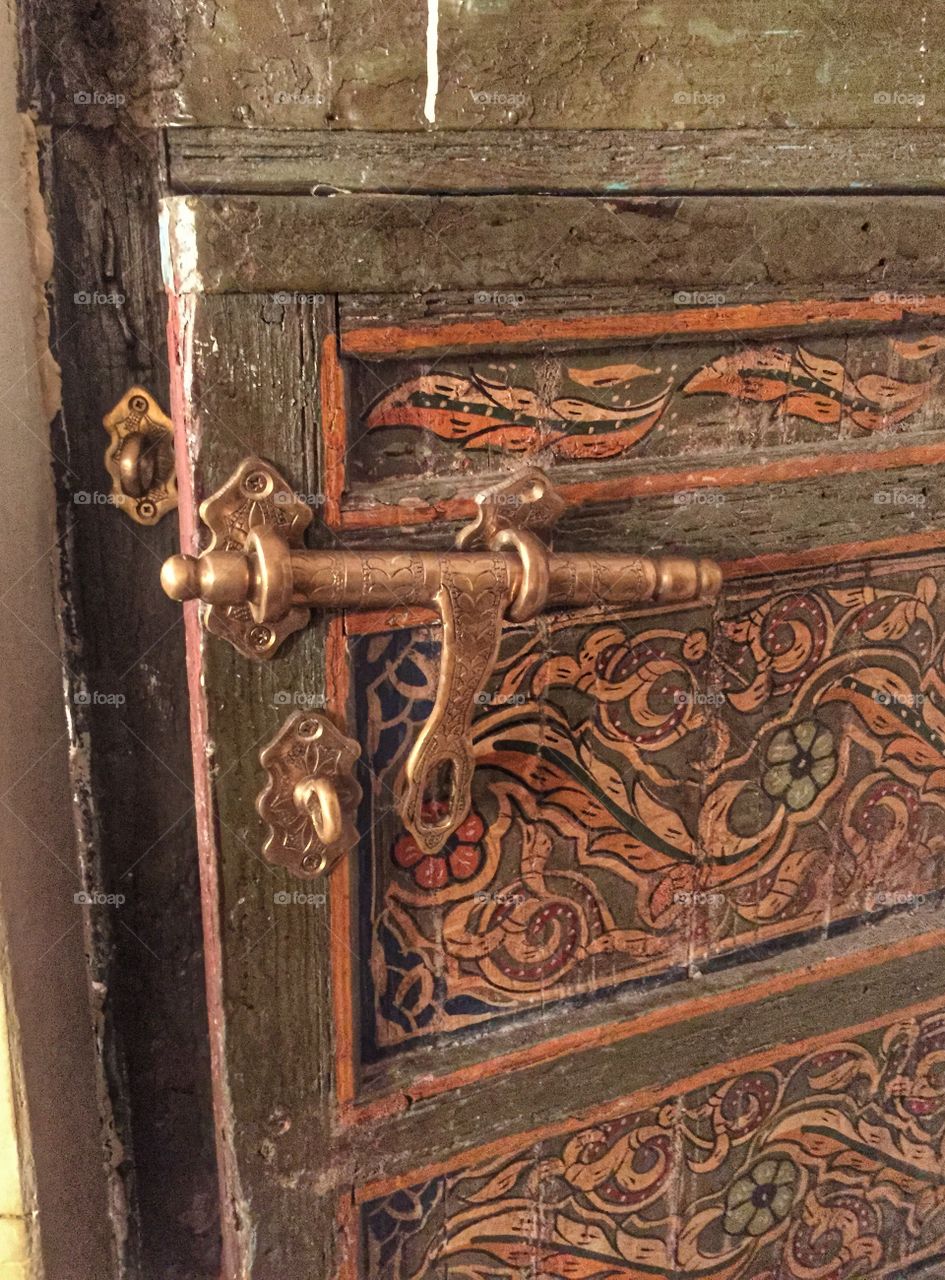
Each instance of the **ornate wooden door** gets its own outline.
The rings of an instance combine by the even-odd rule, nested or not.
[[[945,584],[942,389],[945,305],[939,203],[931,198],[593,198],[520,196],[171,197],[164,213],[184,550],[200,547],[197,506],[251,454],[271,462],[314,509],[313,547],[447,548],[481,487],[538,462],[566,498],[556,550],[701,554],[721,561],[726,579],[718,602],[644,609],[594,605],[509,624],[474,722],[476,769],[470,815],[440,851],[426,853],[402,825],[395,801],[406,754],[431,711],[441,648],[435,616],[413,607],[319,616],[265,663],[241,656],[187,613],[227,1276],[419,1280],[859,1280],[940,1275],[945,1264],[945,1010],[939,900],[945,877]],[[298,881],[267,862],[253,800],[264,781],[259,751],[298,708],[324,710],[360,744],[358,842],[325,881]]]

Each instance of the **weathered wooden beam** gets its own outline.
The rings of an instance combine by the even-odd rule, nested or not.
[[[406,194],[517,193],[596,194],[799,193],[936,192],[945,189],[945,138],[938,132],[876,126],[872,128],[581,130],[487,128],[420,133],[305,129],[177,128],[167,132],[170,189],[179,193],[302,194],[336,192]]]
[[[307,129],[408,130],[490,128],[529,129],[674,129],[826,127],[940,128],[945,120],[945,99],[932,89],[941,80],[945,17],[940,5],[912,9],[880,4],[837,5],[833,0],[810,0],[800,8],[789,0],[705,0],[695,12],[690,0],[559,5],[537,0],[475,0],[459,5],[440,5],[435,39],[425,4],[402,0],[377,5],[365,0],[289,0],[274,6],[251,0],[218,0],[214,5],[194,5],[185,0],[113,0],[65,5],[59,0],[31,0],[24,19],[25,91],[49,120],[90,122],[115,113],[142,123]]]
[[[738,199],[703,197],[632,199],[541,196],[425,196],[339,195],[331,197],[172,197],[164,202],[165,277],[177,293],[291,292],[292,296],[368,291],[421,293],[431,290],[585,286],[663,287],[669,291],[764,280],[771,287],[818,288],[863,294],[877,288],[919,289],[945,278],[945,241],[941,236],[942,204],[936,197],[814,197],[795,200],[763,196]]]
[[[167,407],[168,377],[156,218],[158,139],[125,129],[54,129],[46,152],[45,181],[55,234],[54,349],[62,369],[63,408],[54,430],[64,585],[63,630],[69,661],[67,689],[76,736],[73,751],[80,843],[89,886],[121,906],[93,906],[89,966],[99,1002],[96,1013],[105,1087],[101,1104],[113,1179],[113,1225],[128,1267],[138,1262],[148,1274],[217,1275],[218,1223],[199,895],[189,754],[182,626],[157,585],[160,560],[179,545],[174,516],[151,529],[135,525],[109,501],[111,483],[102,463],[107,440],[101,417],[137,382]]]

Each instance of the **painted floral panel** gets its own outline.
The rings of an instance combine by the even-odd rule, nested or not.
[[[586,611],[507,628],[493,681],[473,726],[477,765],[471,814],[439,855],[425,855],[399,823],[395,801],[404,758],[432,705],[438,652],[435,630],[406,630],[351,638],[358,737],[365,747],[361,894],[364,1056],[368,1061],[424,1036],[464,1031],[489,1020],[568,998],[593,998],[624,983],[678,980],[722,961],[757,958],[770,948],[794,945],[872,912],[912,909],[945,886],[945,565],[931,557],[921,562],[789,574],[730,588],[717,608],[642,614]]]
[[[740,342],[659,342],[604,352],[494,358],[443,354],[424,361],[359,362],[349,370],[349,484],[355,494],[381,481],[415,476],[418,480],[500,468],[510,455],[523,455],[547,465],[618,459],[672,459],[810,444],[937,430],[945,340],[926,331],[904,334]]]
[[[945,1014],[938,1012],[916,1019],[891,1018],[885,1027],[793,1049],[764,1066],[731,1064],[719,1082],[601,1122],[528,1145],[512,1143],[501,1155],[368,1202],[362,1212],[364,1274],[383,1280],[768,1280],[894,1280],[909,1275],[938,1276],[945,1261]]]

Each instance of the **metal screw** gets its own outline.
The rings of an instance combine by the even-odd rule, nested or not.
[[[268,648],[273,639],[273,632],[269,627],[262,625],[256,625],[250,631],[248,637],[250,642],[255,648],[262,649]]]
[[[145,413],[148,408],[148,402],[146,398],[142,396],[133,396],[129,402],[129,407],[134,411],[138,413]]]
[[[257,471],[251,473],[246,476],[243,482],[243,487],[246,492],[254,495],[258,495],[264,492],[269,485],[269,479],[265,473]]]

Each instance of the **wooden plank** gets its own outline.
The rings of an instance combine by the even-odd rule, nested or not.
[[[331,880],[328,903],[292,899],[293,891],[308,890],[262,864],[253,799],[261,783],[257,752],[285,716],[285,698],[332,693],[334,710],[342,703],[348,677],[333,657],[330,689],[323,681],[323,629],[316,622],[268,664],[249,664],[201,628],[190,612],[191,681],[216,1079],[216,1112],[225,1181],[226,1273],[270,1280],[301,1270],[308,1276],[354,1275],[350,1213],[354,1188],[369,1178],[407,1184],[414,1171],[429,1163],[430,1133],[436,1133],[442,1161],[461,1164],[471,1148],[512,1143],[541,1096],[541,1124],[574,1123],[574,1069],[580,1069],[583,1101],[602,1112],[629,1091],[666,1085],[668,1060],[680,1075],[705,1069],[707,1042],[720,1065],[785,1040],[825,1036],[855,1019],[888,1016],[890,1009],[940,999],[941,939],[924,936],[935,928],[937,903],[839,932],[772,942],[765,956],[728,970],[721,952],[703,976],[609,995],[580,1007],[544,1008],[541,1034],[550,1041],[586,1031],[587,1044],[573,1038],[562,1050],[525,1054],[497,1072],[476,1069],[484,1056],[499,1058],[522,1051],[522,1022],[516,1021],[437,1047],[434,1067],[429,1052],[398,1054],[366,1072],[358,1064],[359,1012],[347,986],[362,963],[350,914],[356,886]],[[186,547],[195,545],[196,505],[251,450],[269,457],[301,492],[323,493],[325,393],[336,400],[331,304],[273,303],[269,295],[193,295],[177,300],[175,343],[182,470],[192,467],[194,483],[182,486]],[[562,545],[611,546],[635,520],[634,504],[618,503],[592,528],[587,513],[575,512],[562,524]],[[645,545],[666,541],[667,526],[650,510],[632,528]],[[748,1018],[734,993],[752,982],[768,983]],[[691,509],[687,534],[718,550],[719,526],[701,530]],[[411,544],[447,545],[449,530],[441,526],[414,534]],[[344,533],[351,543],[377,540],[376,529]],[[848,514],[860,534],[872,505]],[[628,1034],[611,1038],[599,1028],[620,1020]],[[746,536],[735,518],[728,541]],[[708,1000],[675,1013],[673,1003]],[[834,522],[848,518],[837,503]],[[446,1077],[442,1090],[429,1076]]]
[[[945,319],[945,296],[920,289],[913,293],[877,288],[867,296],[829,297],[820,292],[798,298],[796,288],[727,281],[723,289],[703,287],[670,292],[665,286],[630,291],[589,289],[577,296],[550,289],[539,293],[483,291],[461,295],[352,295],[341,300],[339,310],[342,352],[366,361],[406,356],[489,352],[499,346],[512,353],[539,346],[543,352],[621,342],[703,341],[711,334],[727,340],[753,337],[770,341],[801,331],[805,337],[868,334],[916,325],[933,329]]]
[[[513,1070],[465,1079],[443,1099],[425,1097],[424,1080],[415,1098],[406,1083],[404,1109],[358,1126],[349,1133],[347,1163],[337,1171],[339,1185],[357,1169],[357,1180],[369,1182],[382,1176],[401,1185],[413,1180],[419,1167],[462,1165],[471,1158],[470,1150],[494,1143],[498,1150],[519,1134],[525,1140],[571,1126],[577,1117],[573,1084],[576,1071],[581,1081],[580,1122],[619,1112],[619,1100],[636,1091],[665,1088],[708,1067],[724,1075],[727,1063],[789,1043],[832,1033],[850,1023],[881,1018],[909,1005],[941,1002],[939,974],[944,950],[940,934],[913,949],[894,944],[911,930],[906,916],[872,929],[876,942],[889,940],[898,954],[867,967],[828,966],[811,982],[785,983],[751,1005],[750,1017],[739,1001],[711,1001],[681,1022],[640,1013],[640,999],[608,1002],[611,1016],[638,1017],[636,1032],[620,1042],[598,1043],[591,1035],[584,1050],[571,1043],[565,1059],[553,1055]],[[850,938],[817,945],[810,953],[852,954],[861,945]],[[699,990],[720,989],[730,983],[703,976]],[[783,967],[783,958],[763,962],[770,975]],[[438,1103],[448,1109],[449,1125],[439,1126]],[[429,1133],[439,1134],[435,1153],[430,1152]],[[534,1098],[542,1098],[542,1108],[536,1113]],[[652,994],[643,1003],[654,1004]]]
[[[156,218],[158,142],[125,129],[53,130],[44,158],[47,195],[55,233],[55,352],[62,370],[63,410],[52,435],[64,542],[61,555],[65,597],[62,623],[68,658],[67,694],[74,731],[74,779],[89,891],[122,898],[121,907],[92,907],[90,964],[97,994],[96,1021],[105,1082],[101,1101],[112,1186],[113,1220],[123,1265],[142,1265],[152,1274],[217,1275],[219,1232],[198,888],[180,619],[159,588],[161,559],[178,548],[177,520],[172,516],[152,529],[138,527],[110,503],[102,417],[135,382],[144,385],[167,408],[168,382]]]
[[[425,133],[296,129],[178,128],[167,133],[170,189],[180,194],[321,194],[332,192],[409,194],[516,193],[597,194],[820,193],[919,193],[940,191],[945,185],[945,141],[937,131],[880,127],[862,128],[591,130],[487,128]]]
[[[262,860],[263,832],[253,806],[262,781],[259,753],[300,698],[323,695],[324,631],[317,623],[292,640],[272,663],[250,663],[217,638],[206,635],[193,611],[188,612],[188,657],[214,1074],[214,1101],[223,1185],[224,1275],[259,1280],[297,1274],[333,1276],[338,1245],[323,1180],[328,1177],[335,1031],[331,1014],[333,929],[321,884],[302,884]],[[244,457],[256,451],[273,461],[300,492],[316,493],[321,419],[319,355],[332,316],[329,307],[293,306],[273,321],[264,298],[180,299],[172,315],[182,528],[185,550],[196,544],[198,502],[221,484]]]
[[[638,487],[631,475],[608,483],[623,496],[607,498],[607,480],[597,494],[591,484],[574,486],[575,504],[556,526],[555,547],[575,551],[620,547],[646,552],[671,551],[708,555],[738,566],[738,575],[765,571],[765,565],[803,564],[812,552],[818,564],[835,554],[841,559],[942,545],[945,540],[945,481],[940,466],[908,465],[881,471],[882,451],[877,451],[867,467],[856,465],[852,471],[813,468],[808,476],[801,458],[797,478],[783,474],[793,471],[790,453],[784,458],[780,476],[760,477],[714,474],[709,470],[698,476],[649,475]],[[369,506],[351,510],[344,523],[346,544],[367,546],[388,535],[377,528],[398,526],[407,545],[415,549],[447,543],[473,509],[467,498],[434,502],[429,485],[424,487],[430,504],[418,511],[412,503],[382,505],[375,518]]]
[[[917,1182],[939,1184],[937,1150],[931,1126],[915,1125],[916,1141],[905,1153],[898,1139],[899,1114],[926,1115],[920,1075],[941,1044],[942,1004],[940,996],[830,1032],[710,1065],[692,1075],[632,1093],[608,1107],[535,1128],[517,1141],[488,1143],[449,1161],[431,1161],[404,1178],[382,1177],[363,1189],[363,1238],[370,1275],[379,1275],[387,1259],[407,1262],[382,1272],[393,1277],[416,1276],[415,1259],[462,1272],[464,1262],[488,1255],[504,1259],[549,1258],[564,1275],[585,1265],[623,1268],[623,1259],[646,1258],[641,1274],[725,1276],[725,1264],[700,1239],[710,1214],[718,1219],[735,1198],[725,1194],[750,1165],[761,1151],[792,1187],[793,1155],[801,1150],[809,1186],[835,1178],[835,1163],[821,1157],[826,1147],[852,1170],[844,1185],[849,1195],[904,1172]],[[898,1196],[894,1211],[871,1220],[878,1225],[868,1239],[870,1274],[877,1280],[936,1274],[945,1252],[941,1231],[920,1226]],[[760,1219],[758,1248],[728,1267],[728,1275],[746,1275],[753,1268],[798,1256],[797,1232],[771,1229]],[[900,1092],[891,1100],[889,1058],[894,1048],[909,1065],[897,1081]],[[547,1218],[521,1210],[523,1202],[555,1206]],[[626,1212],[627,1199],[646,1199],[647,1212]],[[845,1069],[858,1072],[862,1087],[850,1089]],[[871,1119],[869,1144],[861,1138],[864,1111]],[[630,1163],[628,1153],[643,1149],[653,1158]],[[737,1237],[741,1224],[734,1219],[726,1234]],[[415,1208],[408,1218],[400,1211],[405,1202]],[[754,1105],[738,1106],[748,1093]],[[620,1252],[611,1245],[616,1228]]]
[[[876,290],[926,291],[945,275],[945,245],[939,236],[941,209],[936,197],[724,198],[599,199],[537,196],[425,197],[339,195],[332,197],[170,197],[163,209],[168,284],[178,293],[287,292],[290,298],[367,291],[419,293],[447,288],[490,290],[514,285],[532,291],[551,286],[659,286],[671,293],[764,279],[771,286],[805,290],[814,284],[839,296],[868,294]]]
[[[143,123],[304,129],[449,130],[476,128],[545,129],[662,129],[840,127],[941,128],[945,105],[933,88],[940,74],[945,18],[937,6],[912,13],[874,2],[840,9],[829,0],[811,0],[801,11],[787,0],[773,0],[762,8],[748,0],[706,0],[695,14],[689,0],[643,5],[634,0],[594,6],[550,6],[542,0],[488,0],[440,9],[436,39],[425,6],[402,0],[379,6],[367,0],[326,0],[315,9],[303,0],[268,6],[253,0],[220,0],[212,6],[195,6],[183,0],[104,0],[91,11],[52,0],[33,0],[25,15],[25,97],[37,101],[46,119],[92,122],[117,112]]]

